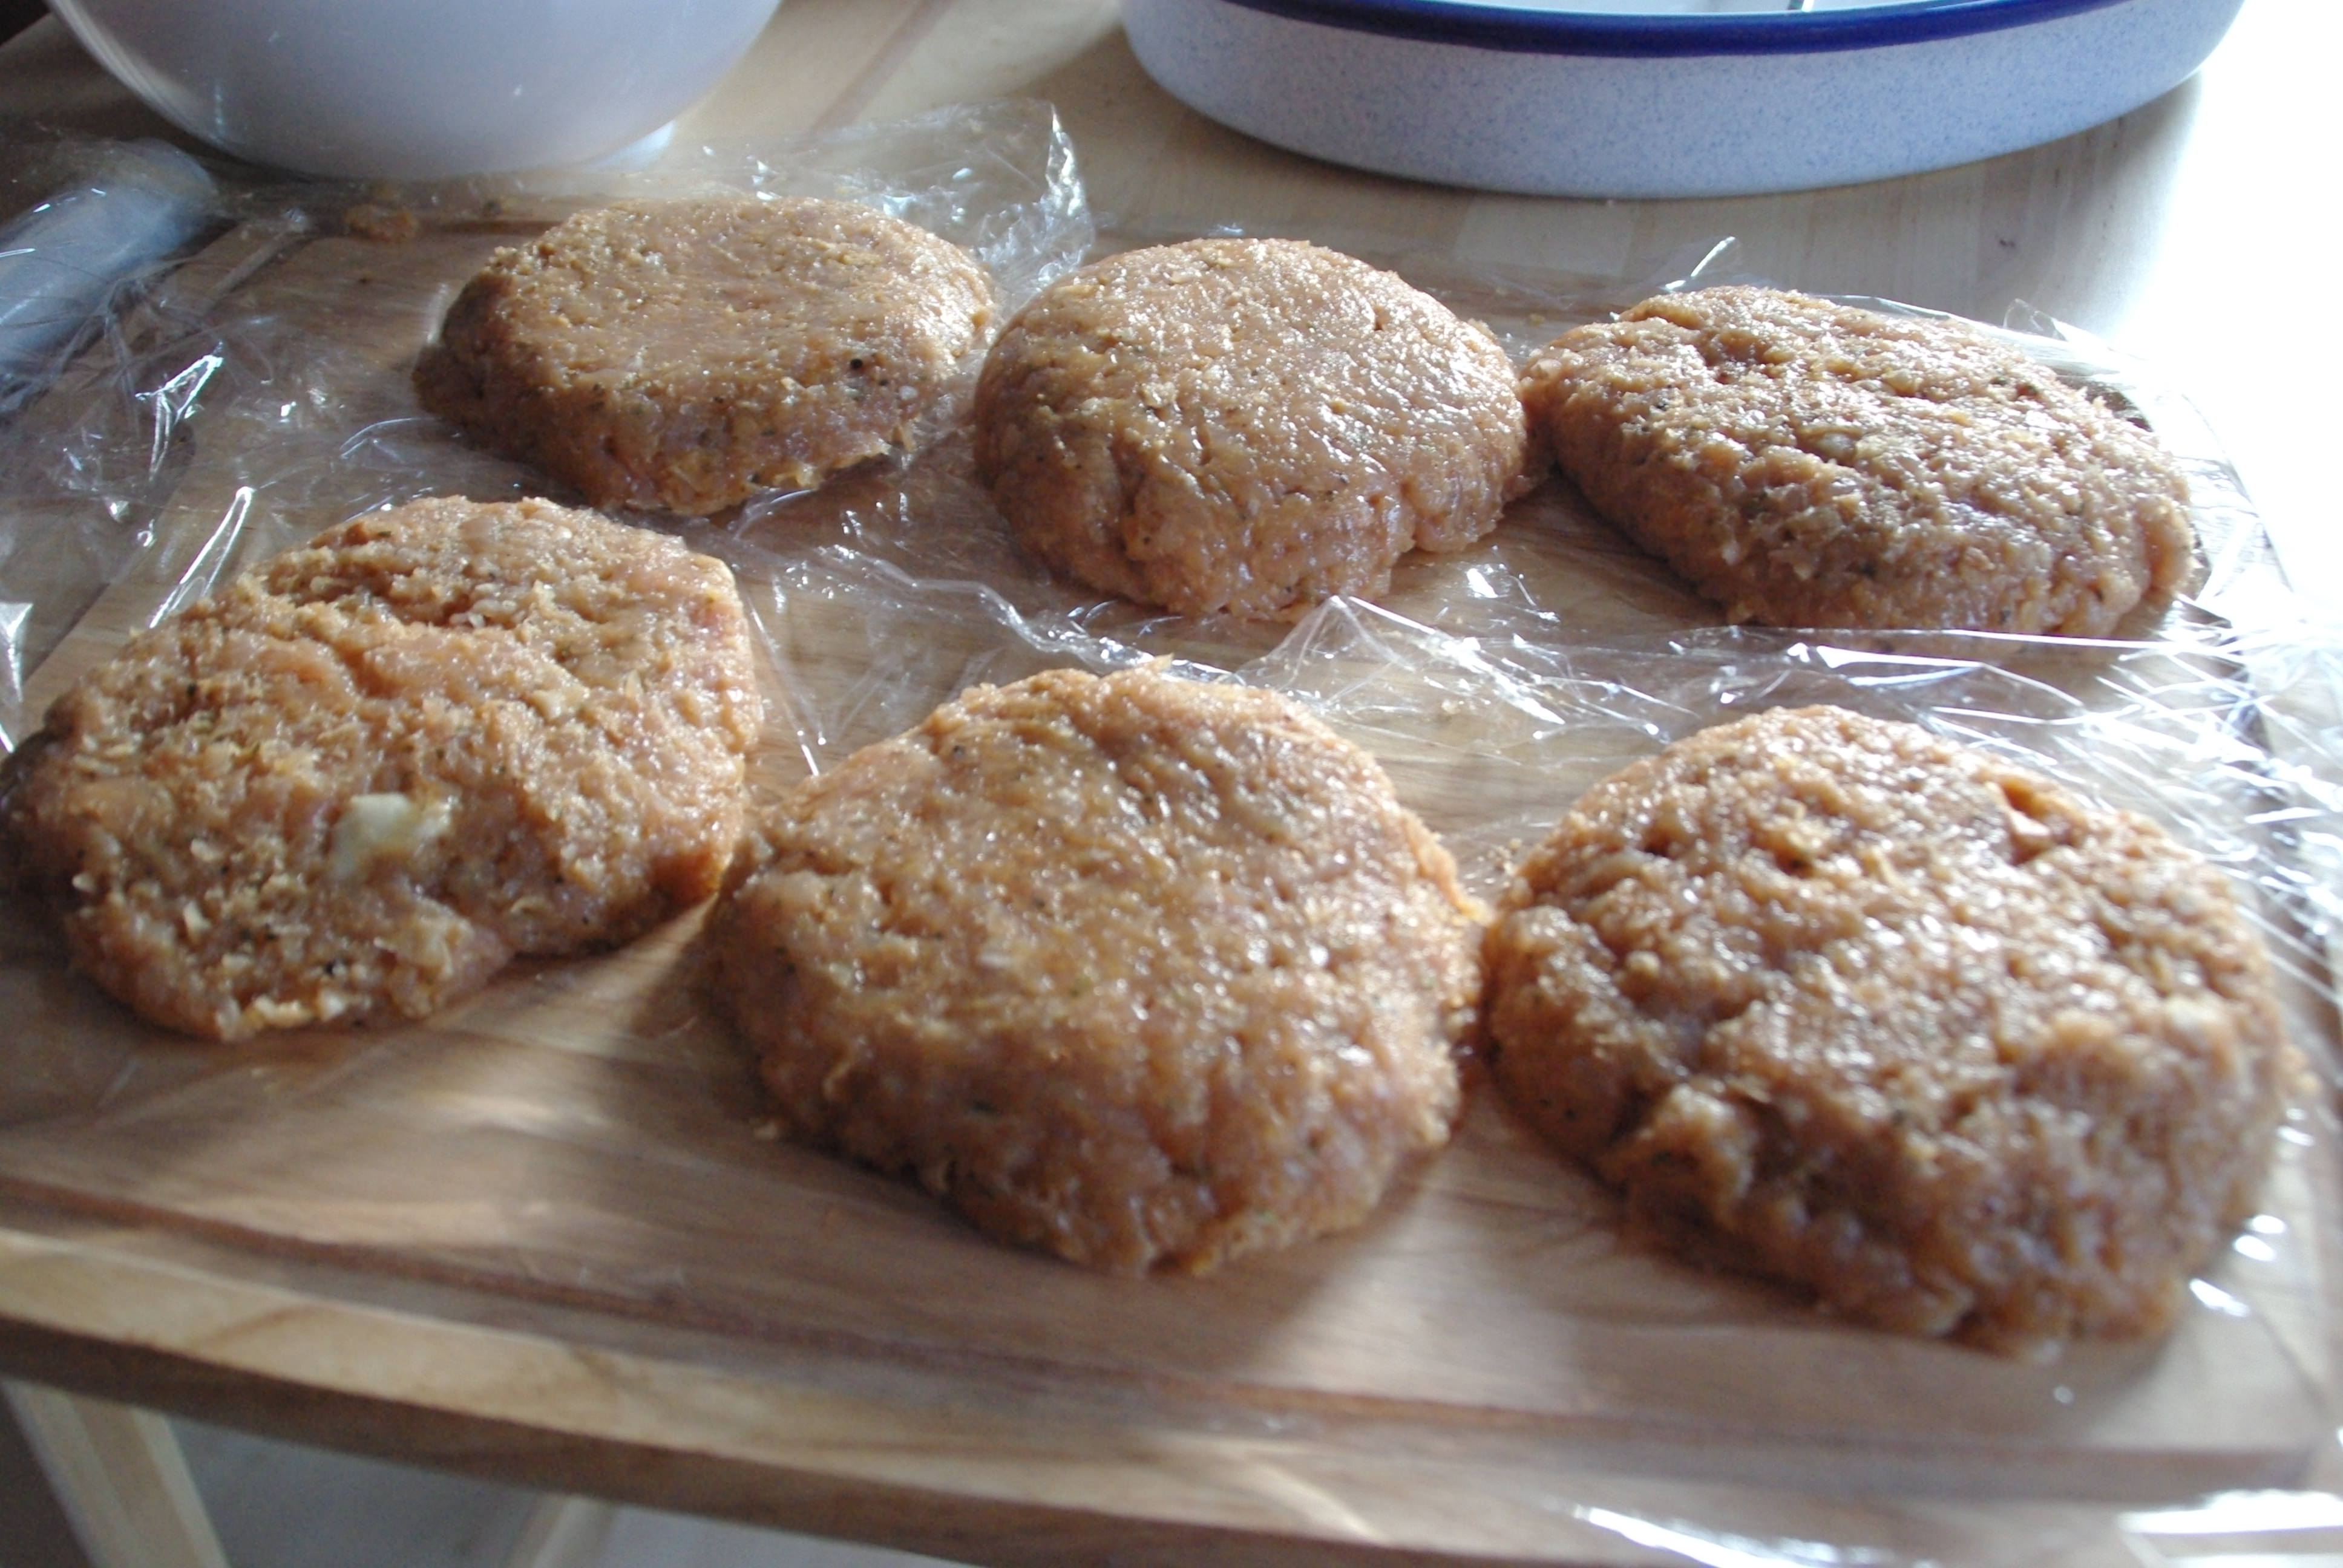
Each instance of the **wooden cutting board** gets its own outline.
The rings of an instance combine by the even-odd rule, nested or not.
[[[1667,1549],[1650,1520],[1699,1519],[1693,1539],[1789,1536],[1925,1556],[2112,1546],[2112,1508],[2291,1482],[2330,1432],[2332,1140],[2288,1144],[2266,1207],[2284,1242],[2268,1260],[2229,1257],[2168,1342],[2085,1346],[2043,1366],[1847,1328],[1770,1287],[1704,1272],[1624,1239],[1612,1199],[1476,1091],[1450,1150],[1412,1171],[1360,1231],[1194,1279],[1111,1280],[984,1241],[912,1189],[769,1139],[745,1050],[702,1001],[694,915],[614,955],[518,968],[473,1001],[417,1025],[205,1047],[152,1031],[66,971],[56,944],[10,906],[0,946],[0,1360],[34,1375],[341,1444],[428,1457],[535,1482],[1000,1562],[1376,1561],[1639,1562]],[[2190,662],[2076,650],[1920,638],[1837,663],[1792,638],[1716,635],[1708,610],[1552,484],[1519,504],[1482,549],[1403,568],[1389,609],[1325,612],[1301,629],[1177,625],[1109,607],[1077,618],[1086,637],[1250,671],[1312,700],[1377,754],[1487,892],[1515,847],[1611,767],[1749,701],[1843,695],[1900,710],[2006,702],[2011,733],[2122,708]],[[189,592],[428,471],[485,497],[529,483],[419,419],[404,377],[456,284],[531,219],[436,223],[405,244],[241,228],[181,276],[260,352],[329,345],[338,400],[313,415],[221,397],[189,418],[152,532],[25,682],[26,713]],[[971,678],[1008,678],[1098,646],[1060,634],[1080,598],[1021,563],[970,507],[964,453],[950,439],[910,470],[870,473],[767,517],[684,530],[735,561],[764,638],[771,720],[759,787],[775,787],[904,724]],[[1556,278],[1525,295],[1447,277],[1461,304],[1529,331],[1594,309],[1600,287]],[[1902,660],[1905,685],[1849,686],[1885,659]],[[2330,1029],[2308,970],[2301,1027]]]

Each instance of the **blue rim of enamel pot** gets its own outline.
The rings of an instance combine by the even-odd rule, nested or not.
[[[1620,14],[1530,10],[1453,0],[1222,0],[1226,4],[1298,21],[1408,40],[1450,44],[1513,53],[1655,57],[1715,55],[1817,53],[1919,43],[2014,28],[2127,4],[2130,0],[1906,0],[1847,9],[1684,15]]]

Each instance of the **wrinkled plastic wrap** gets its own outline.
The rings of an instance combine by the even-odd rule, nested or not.
[[[0,412],[14,407],[40,392],[69,357],[87,327],[108,317],[118,290],[134,286],[175,258],[211,224],[216,208],[215,186],[197,163],[166,144],[149,141],[96,149],[51,195],[0,227]]]
[[[1377,754],[1484,897],[1588,784],[1704,726],[1769,706],[1833,701],[1989,749],[2165,824],[2229,872],[2268,938],[2321,1091],[2284,1129],[2268,1198],[2164,1342],[2081,1345],[2044,1364],[1845,1328],[1765,1285],[1701,1272],[1623,1241],[1611,1199],[1477,1093],[1451,1150],[1411,1176],[1362,1231],[1194,1280],[1112,1281],[982,1242],[904,1187],[767,1140],[745,1054],[700,1002],[689,920],[609,958],[519,968],[478,1000],[416,1027],[204,1047],[159,1036],[66,973],[55,942],[12,909],[0,977],[0,1195],[258,1256],[323,1258],[379,1281],[422,1281],[607,1322],[692,1331],[746,1369],[786,1345],[820,1347],[806,1376],[944,1404],[1012,1398],[1035,1423],[1244,1436],[1294,1478],[1330,1465],[1297,1534],[1479,1553],[1474,1518],[1550,1520],[1556,1558],[1749,1563],[2037,1562],[2117,1550],[2150,1563],[2221,1551],[2282,1553],[2338,1523],[2338,1240],[2330,944],[2343,892],[2343,631],[2289,592],[2215,438],[2171,388],[2020,307],[2020,342],[2155,426],[2188,470],[2208,571],[2199,593],[2115,641],[1732,628],[1551,481],[1479,548],[1405,561],[1383,603],[1335,600],[1292,626],[1170,618],[1059,582],[1018,553],[970,472],[962,386],[919,456],[691,524],[639,517],[733,564],[768,655],[768,790],[909,725],[967,683],[1151,658],[1291,693]],[[706,186],[854,196],[974,246],[1017,305],[1094,244],[1068,146],[1044,106],[1000,104],[765,147],[692,150],[576,184],[234,190],[231,227],[116,318],[0,432],[0,730],[18,741],[69,674],[246,565],[358,511],[427,494],[565,496],[416,409],[407,374],[457,287],[489,253],[591,200]],[[1336,236],[1492,326],[1518,359],[1561,330],[1673,281],[1498,274]],[[1409,1491],[1342,1477],[1413,1476],[1467,1505],[1435,1525]],[[1731,273],[1724,246],[1698,260],[1698,282]]]

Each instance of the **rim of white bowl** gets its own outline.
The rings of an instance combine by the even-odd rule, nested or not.
[[[1515,53],[1637,57],[1831,52],[1926,42],[2009,29],[2131,3],[2127,0],[1892,0],[1848,8],[1751,13],[1640,14],[1534,9],[1451,0],[1220,0],[1223,4],[1307,23],[1413,41],[1442,43]]]

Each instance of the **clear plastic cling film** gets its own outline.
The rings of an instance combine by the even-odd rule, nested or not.
[[[2284,978],[2292,1030],[2331,1090],[2336,996],[2329,950],[2343,907],[2343,630],[2289,592],[2234,471],[2183,396],[2088,339],[2016,307],[2005,336],[2154,427],[2186,467],[2208,572],[2198,593],[2118,641],[1947,634],[1812,635],[1727,626],[1553,480],[1516,505],[1485,544],[1453,558],[1409,558],[1382,603],[1333,600],[1292,626],[1168,618],[1059,582],[1017,550],[970,470],[961,387],[915,455],[692,523],[639,517],[732,564],[769,656],[769,740],[759,787],[778,788],[901,729],[969,683],[1168,658],[1183,672],[1286,691],[1375,753],[1486,897],[1586,786],[1698,729],[1773,706],[1829,702],[1912,723],[2035,768],[2095,800],[2147,813],[2222,867],[2247,901]],[[207,176],[206,244],[123,303],[108,294],[0,427],[0,732],[21,741],[67,674],[253,561],[361,511],[428,494],[573,498],[419,412],[407,375],[454,292],[491,251],[594,202],[709,188],[841,196],[871,203],[975,248],[1001,282],[1005,314],[1095,247],[1176,236],[1094,236],[1068,142],[1046,105],[992,104],[766,145],[673,149],[650,166],[548,179],[398,187],[262,186]],[[2024,1560],[2025,1533],[1946,1534],[1946,1488],[2152,1563],[2197,1555],[2199,1538],[2278,1554],[2339,1524],[2337,1137],[2324,1093],[2292,1113],[2264,1209],[2196,1285],[2190,1313],[2163,1345],[2090,1349],[2037,1367],[1831,1326],[1752,1289],[1700,1286],[1639,1319],[1634,1287],[1667,1264],[1604,1256],[1586,1279],[1528,1292],[1568,1322],[1554,1338],[1605,1365],[1529,1381],[1546,1401],[1486,1474],[1534,1475],[1523,1503],[1629,1555],[1721,1563]],[[327,1045],[207,1052],[152,1038],[60,977],[61,957],[12,911],[4,988],[18,1016],[57,1021],[0,1064],[0,1179],[147,1216],[189,1215],[293,1247],[357,1249],[391,1268],[773,1330],[802,1304],[768,1277],[753,1229],[662,1232],[648,1178],[621,1198],[605,1168],[672,1170],[681,1191],[763,1201],[751,1160],[793,1158],[726,1141],[756,1118],[742,1073],[685,988],[634,1018],[611,1074],[671,1050],[710,1098],[659,1127],[613,1124],[597,1088],[527,1110],[418,1074],[392,1031]],[[1315,236],[1394,267],[1493,329],[1518,359],[1564,328],[1683,278],[1582,278],[1473,268],[1378,236]],[[1335,1287],[1346,1269],[1372,1278],[1398,1229],[1284,1261],[1342,1328],[1389,1326]],[[468,1014],[493,1022],[595,998],[593,960],[517,976]],[[473,1168],[416,1160],[399,1136],[457,1138],[523,1172],[518,1191],[455,1193]],[[1490,1104],[1475,1103],[1458,1170],[1536,1169]],[[347,1154],[347,1191],[296,1162],[304,1117],[344,1151],[370,1128],[402,1162]],[[1657,1491],[1637,1467],[1722,1430],[1724,1472]],[[285,1141],[272,1157],[201,1138],[203,1119],[266,1114]],[[1437,1356],[1409,1352],[1357,1397],[1409,1398]],[[1019,1274],[1072,1303],[1095,1286],[1057,1273]],[[1176,1347],[1129,1375],[1182,1387]],[[1453,1198],[1434,1166],[1410,1223]],[[456,1103],[475,1107],[459,1125],[400,1120]],[[1720,244],[1688,279],[1716,281],[1732,265]],[[272,1176],[321,1193],[308,1205],[267,1187]]]
[[[528,239],[571,211],[613,200],[723,192],[823,196],[870,204],[968,246],[987,266],[1009,310],[1083,255],[1092,232],[1070,146],[1047,105],[1004,102],[834,133],[723,147],[678,146],[645,166],[422,185],[269,185],[205,168],[168,146],[28,143],[15,147],[5,186],[30,204],[9,226],[18,249],[0,258],[0,331],[22,331],[20,390],[46,389],[0,426],[0,730],[12,745],[39,721],[23,684],[106,592],[163,583],[146,621],[192,601],[229,574],[342,517],[424,494],[463,493],[487,499],[549,488],[523,467],[479,454],[416,407],[407,372],[456,290],[497,246]],[[192,238],[210,240],[176,268],[159,266]],[[100,263],[113,269],[107,287],[77,286]],[[960,409],[950,398],[933,417],[949,422]]]

